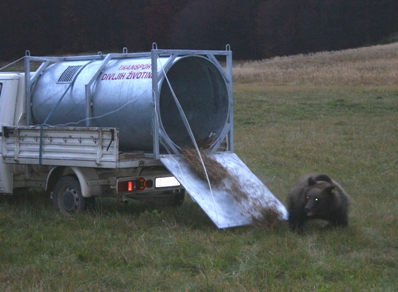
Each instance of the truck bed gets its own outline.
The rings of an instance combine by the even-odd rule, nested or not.
[[[61,166],[91,167],[102,168],[123,168],[143,166],[161,165],[161,162],[152,158],[151,153],[137,152],[133,152],[123,153],[119,151],[119,132],[117,128],[85,127],[53,127],[27,126],[2,126],[2,158],[4,163],[15,164],[35,164]]]

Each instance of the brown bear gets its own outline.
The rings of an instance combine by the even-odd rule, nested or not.
[[[320,219],[329,221],[328,226],[348,226],[348,220],[349,198],[348,196],[341,186],[327,175],[323,174],[317,175],[306,175],[303,179],[299,180],[290,192],[288,198],[288,205],[289,217],[288,221],[291,228],[296,231],[300,231],[303,225],[307,220],[316,219]]]

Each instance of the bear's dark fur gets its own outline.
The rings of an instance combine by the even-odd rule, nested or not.
[[[348,226],[349,197],[340,185],[328,176],[324,174],[319,175],[309,175],[298,181],[289,194],[288,198],[289,224],[293,230],[299,231],[307,220],[316,219],[328,220],[330,226]]]

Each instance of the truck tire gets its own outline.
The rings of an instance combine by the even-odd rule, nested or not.
[[[85,209],[85,201],[82,195],[81,191],[80,184],[76,177],[67,175],[61,178],[56,184],[53,192],[52,199],[54,209],[61,212],[63,215],[70,216],[76,213],[82,213]]]

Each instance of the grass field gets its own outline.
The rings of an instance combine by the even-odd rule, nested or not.
[[[67,219],[52,211],[49,200],[41,195],[0,198],[0,291],[397,291],[398,284],[398,44],[360,49],[280,58],[262,61],[239,63],[234,65],[235,133],[235,152],[282,202],[295,181],[305,174],[316,172],[327,173],[341,183],[351,198],[350,225],[344,229],[322,230],[323,222],[314,221],[307,224],[302,234],[293,233],[283,223],[272,228],[246,227],[217,230],[199,206],[189,199],[179,208],[153,209],[144,204],[132,202],[125,206],[115,200],[102,199],[96,211]]]

